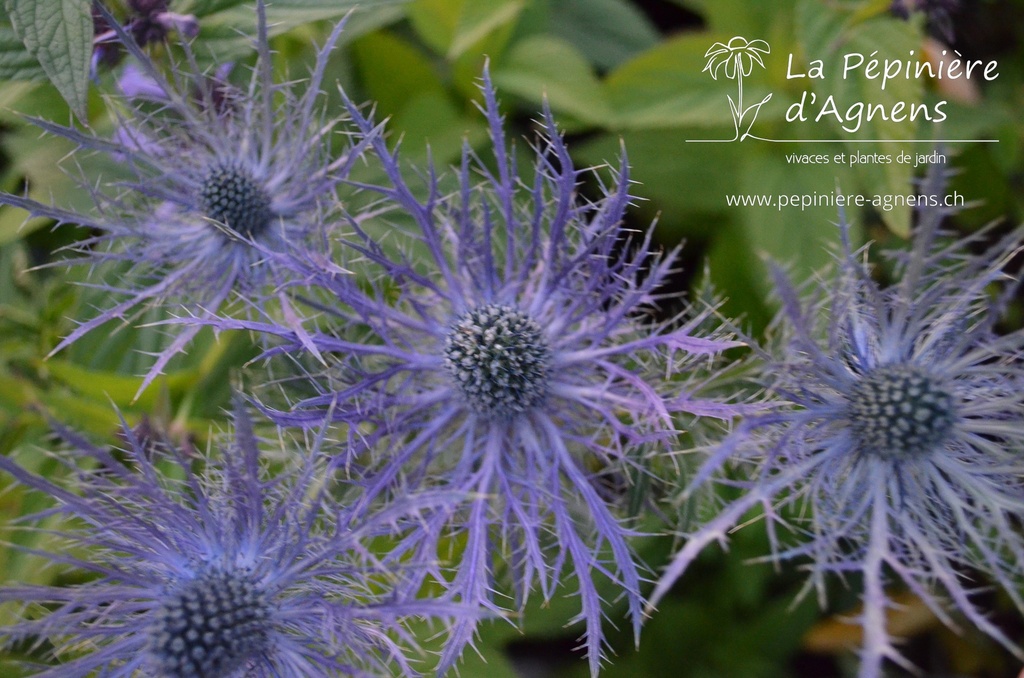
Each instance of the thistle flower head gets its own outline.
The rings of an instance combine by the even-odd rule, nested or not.
[[[217,454],[199,454],[152,439],[143,439],[125,425],[126,449],[119,453],[94,446],[73,433],[61,431],[74,448],[61,460],[78,482],[70,489],[29,471],[7,457],[0,458],[0,467],[21,484],[51,497],[58,505],[39,517],[61,515],[69,522],[53,534],[61,546],[35,555],[92,576],[86,583],[69,586],[0,586],[0,601],[24,605],[21,621],[0,631],[10,641],[52,643],[54,665],[37,675],[59,677],[148,675],[165,678],[412,674],[410,636],[401,626],[412,616],[450,617],[461,609],[443,602],[418,601],[404,592],[401,563],[389,562],[390,555],[372,556],[364,543],[402,529],[448,499],[420,495],[373,512],[356,513],[335,503],[322,479],[326,467],[318,438],[312,449],[289,454],[293,471],[269,472],[246,413],[238,409],[232,443]]]
[[[249,83],[232,96],[225,94],[232,85],[207,74],[200,69],[190,43],[183,40],[184,59],[172,63],[168,76],[104,10],[109,26],[134,59],[122,80],[124,96],[110,98],[110,107],[117,119],[117,131],[109,138],[35,119],[40,128],[78,144],[81,152],[95,152],[113,159],[127,177],[88,179],[96,210],[82,214],[12,195],[0,194],[0,203],[26,209],[33,215],[87,226],[99,234],[77,245],[83,264],[102,264],[100,272],[128,270],[116,284],[100,283],[117,300],[75,329],[54,348],[55,353],[109,320],[130,317],[155,306],[176,310],[184,305],[186,314],[204,316],[237,296],[261,300],[280,272],[267,254],[307,244],[325,223],[325,209],[335,201],[334,190],[360,152],[351,147],[331,158],[331,133],[339,120],[327,118],[318,102],[327,59],[339,37],[344,21],[336,26],[318,54],[310,78],[305,82],[274,83],[263,0],[258,3],[257,61]],[[139,390],[144,389],[199,330],[199,326],[178,326],[180,332],[158,355]]]
[[[369,140],[388,182],[361,187],[381,197],[372,215],[395,215],[391,238],[402,228],[411,245],[406,255],[387,249],[367,234],[369,219],[354,214],[349,225],[358,236],[348,245],[365,258],[372,284],[364,287],[334,273],[329,261],[293,260],[319,318],[315,328],[301,334],[273,323],[219,320],[218,327],[243,327],[281,337],[285,342],[271,351],[340,356],[321,397],[307,399],[277,419],[291,425],[322,421],[330,403],[337,403],[336,417],[352,421],[370,450],[386,445],[392,450],[364,471],[365,501],[433,483],[461,490],[476,499],[438,518],[424,542],[425,559],[436,560],[436,538],[445,533],[466,546],[448,584],[465,602],[496,608],[506,562],[515,604],[524,605],[534,586],[548,599],[563,582],[577,586],[591,667],[596,674],[603,653],[600,579],[606,578],[628,603],[634,626],[640,624],[642,567],[627,541],[632,534],[602,478],[635,478],[649,472],[650,457],[665,456],[676,435],[676,413],[728,415],[731,408],[691,396],[691,383],[666,378],[735,344],[716,335],[696,336],[695,328],[705,317],[656,321],[651,313],[676,254],[652,254],[651,232],[631,233],[622,224],[630,199],[626,161],[615,170],[614,185],[602,184],[599,172],[575,169],[548,110],[535,152],[532,185],[519,180],[494,92],[486,73],[482,88],[495,165],[487,165],[466,146],[450,194],[432,167],[425,170],[425,186],[408,182],[399,155],[374,134],[374,123],[353,106],[349,110],[355,124]],[[473,635],[474,621],[460,623],[441,667],[449,665]],[[600,197],[590,202],[576,190],[585,178],[597,183]],[[363,457],[344,460],[352,469]]]
[[[551,352],[538,324],[527,315],[514,307],[486,304],[472,309],[456,319],[444,341],[444,368],[462,393],[465,404],[482,417],[511,417],[540,405],[547,395]]]
[[[880,365],[866,373],[850,388],[844,413],[853,441],[862,453],[900,461],[922,457],[943,446],[953,431],[956,420],[956,404],[950,388],[928,370],[912,364]]]
[[[171,588],[157,610],[150,631],[149,651],[158,674],[169,678],[229,675],[269,649],[272,604],[263,586],[246,569],[211,567],[199,570],[193,578]]]
[[[1016,286],[1002,270],[1019,248],[1021,233],[1013,233],[976,256],[969,251],[982,236],[952,242],[939,229],[947,209],[942,169],[934,166],[923,184],[918,223],[910,251],[894,255],[896,282],[883,287],[850,244],[847,223],[842,218],[843,249],[833,278],[816,281],[817,294],[804,301],[780,271],[775,280],[783,306],[775,328],[781,334],[778,351],[761,356],[772,406],[763,415],[746,419],[705,464],[691,486],[691,491],[707,480],[742,486],[744,492],[691,534],[651,598],[656,602],[709,542],[722,540],[754,507],[761,507],[773,540],[774,558],[804,558],[822,600],[827,574],[859,573],[863,586],[861,678],[877,678],[886,659],[907,665],[886,629],[886,609],[893,606],[885,585],[902,583],[923,600],[944,623],[955,625],[950,607],[1020,656],[1020,651],[977,605],[964,570],[971,568],[992,578],[1024,613],[1019,564],[1024,556],[1024,540],[1018,527],[1024,511],[1024,430],[1019,423],[1024,407],[1024,331],[999,334],[994,327]],[[748,479],[737,481],[719,472],[732,463],[749,472]],[[795,503],[809,509],[794,519],[786,509]],[[796,535],[792,544],[782,543],[786,533]],[[1006,293],[992,294],[1002,282]]]

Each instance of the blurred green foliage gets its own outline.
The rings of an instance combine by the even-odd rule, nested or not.
[[[759,332],[771,315],[763,255],[790,265],[799,279],[828,262],[836,215],[834,207],[781,210],[726,205],[726,194],[830,193],[910,194],[911,165],[806,166],[787,163],[786,153],[847,153],[857,144],[745,142],[697,145],[687,140],[728,138],[732,134],[727,99],[736,84],[703,72],[707,48],[737,35],[767,40],[773,52],[743,83],[750,101],[774,95],[757,117],[757,136],[776,139],[998,139],[997,144],[962,144],[949,147],[950,164],[961,170],[952,187],[978,205],[957,215],[958,228],[974,229],[994,220],[1021,222],[1024,176],[1024,0],[989,0],[967,3],[955,16],[956,46],[966,57],[998,60],[1000,77],[968,96],[943,90],[937,82],[895,80],[884,90],[862,78],[787,79],[787,55],[803,70],[814,58],[833,63],[848,51],[904,57],[929,41],[924,15],[904,21],[890,15],[888,0],[434,0],[351,2],[347,0],[273,0],[269,10],[279,77],[302,77],[331,21],[356,8],[328,76],[358,101],[372,101],[413,164],[454,162],[464,142],[482,149],[487,132],[475,106],[479,76],[488,63],[517,136],[526,135],[545,99],[570,137],[570,149],[580,164],[598,166],[627,148],[638,200],[631,218],[644,225],[657,218],[659,240],[666,246],[688,241],[680,292],[709,265],[711,280],[728,299],[723,310]],[[153,315],[95,332],[57,356],[46,358],[53,346],[102,301],[102,293],[82,286],[89,272],[61,265],[62,249],[83,235],[70,228],[53,232],[46,223],[5,207],[0,210],[0,455],[45,445],[45,412],[95,435],[113,438],[118,409],[132,423],[147,415],[171,434],[202,439],[224,419],[232,384],[255,351],[249,336],[204,334],[138,401],[133,398],[148,357],[165,339]],[[851,611],[857,592],[838,587],[824,613],[812,595],[793,602],[803,583],[799,572],[745,563],[765,550],[757,528],[739,533],[727,553],[707,553],[648,625],[638,653],[626,631],[611,634],[616,656],[608,676],[775,677],[848,675],[851,658],[809,657],[801,650],[804,634],[827,613]],[[92,29],[87,0],[5,0],[0,17],[0,189],[88,206],[80,179],[117,173],[33,128],[25,115],[111,128],[102,93],[112,92],[114,74],[101,71],[93,84],[87,78]],[[580,675],[585,663],[564,660],[579,630],[562,626],[574,602],[557,600],[545,609],[537,600],[520,626],[498,623],[487,628],[463,667],[464,676]],[[950,98],[945,124],[871,121],[851,135],[832,122],[786,122],[785,112],[806,90],[842,101],[930,103]],[[196,53],[210,64],[225,60],[250,60],[254,16],[250,0],[180,0],[170,9],[199,19]],[[988,643],[978,640],[966,652],[946,635],[930,634],[915,659],[932,658],[941,671],[1008,677],[1011,664]],[[868,238],[896,239],[908,233],[912,215],[905,209],[848,211]],[[52,573],[30,569],[22,553],[0,548],[0,570],[9,581],[46,582]],[[666,561],[672,538],[649,538],[640,547],[653,569]],[[14,489],[0,495],[0,515],[30,512],[32,499]],[[903,144],[863,144],[868,152],[899,153]],[[18,543],[44,538],[34,533],[3,534]],[[67,18],[58,31],[42,19],[56,13]],[[625,629],[620,610],[613,607],[609,619]],[[16,670],[0,663],[2,676]]]

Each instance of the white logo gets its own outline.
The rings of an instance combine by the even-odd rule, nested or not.
[[[750,130],[762,106],[772,98],[771,92],[757,103],[745,107],[743,96],[743,78],[751,74],[755,63],[762,68],[766,68],[761,55],[770,53],[770,46],[763,40],[757,39],[750,41],[740,36],[735,36],[726,44],[716,42],[704,53],[707,61],[704,71],[709,72],[716,81],[720,72],[728,79],[737,81],[738,95],[736,100],[727,94],[736,135],[730,141],[742,141],[750,135]]]

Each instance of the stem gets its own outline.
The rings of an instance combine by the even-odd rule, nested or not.
[[[880,496],[878,487],[872,489],[874,496],[871,503],[871,517],[868,553],[863,568],[864,585],[862,618],[861,623],[863,631],[863,646],[858,678],[880,678],[884,659],[888,655],[890,642],[887,630],[886,610],[887,602],[882,575],[885,554],[888,548],[887,516],[884,496]]]

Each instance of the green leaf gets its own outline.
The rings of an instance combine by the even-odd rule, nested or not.
[[[145,411],[151,409],[160,391],[156,388],[150,388],[141,396],[138,402],[134,400],[141,381],[140,377],[123,375],[114,372],[89,369],[61,359],[51,359],[45,363],[45,368],[53,377],[66,384],[90,401],[109,405],[112,401],[120,410],[138,407]],[[180,391],[196,380],[196,374],[186,372],[160,377],[161,383],[172,391]]]
[[[38,60],[29,53],[24,44],[11,26],[0,24],[0,80],[6,80],[40,82],[46,80],[46,73],[40,65]],[[4,91],[4,98],[8,97],[8,93]]]
[[[612,116],[603,86],[591,69],[586,59],[570,44],[550,36],[540,35],[527,38],[515,44],[494,74],[494,79],[499,88],[507,92],[514,93],[531,101],[540,102],[546,96],[553,110],[569,114],[586,123],[606,125]]]
[[[841,125],[834,115],[825,116],[838,138],[894,140],[888,143],[856,144],[850,149],[855,153],[888,155],[892,162],[873,162],[854,164],[853,169],[862,188],[871,195],[902,194],[912,193],[913,164],[897,162],[895,158],[903,151],[914,152],[899,141],[917,138],[920,123],[911,120],[908,114],[903,121],[885,120],[880,114],[861,123],[848,113],[853,105],[880,106],[883,111],[891,111],[896,104],[903,104],[907,110],[923,101],[924,89],[921,79],[892,78],[882,90],[879,80],[868,80],[860,69],[842,76],[843,53],[878,54],[882,58],[903,57],[920,47],[920,37],[911,25],[884,16],[863,21],[848,11],[812,0],[801,0],[796,11],[797,31],[808,59],[820,59],[834,69],[830,76],[813,82],[821,106],[829,96],[833,96],[838,112],[849,121]],[[904,204],[893,209],[881,211],[881,216],[890,230],[905,237],[909,235],[911,209]]]
[[[401,134],[403,152],[416,164],[418,159],[425,158],[428,146],[435,167],[443,167],[459,159],[464,139],[472,145],[479,145],[486,137],[486,127],[481,116],[469,117],[462,115],[443,92],[425,92],[411,99],[394,121],[393,130]]]
[[[465,3],[459,17],[447,55],[450,60],[454,60],[469,50],[473,45],[482,40],[491,32],[514,21],[524,6],[523,0],[474,0]]]
[[[805,280],[831,260],[829,247],[838,241],[837,208],[825,205],[802,207],[753,206],[737,207],[746,237],[756,252],[768,255],[772,261],[790,266],[796,280]],[[829,165],[826,172],[819,166],[790,164],[767,149],[755,152],[747,149],[741,172],[741,186],[749,187],[758,194],[772,196],[830,194],[834,192],[837,173],[841,176],[844,169]],[[797,154],[821,152],[821,146],[787,147]]]
[[[639,184],[631,192],[650,201],[651,216],[663,211],[660,227],[665,226],[668,220],[686,224],[685,235],[703,237],[714,235],[702,219],[686,219],[694,214],[727,213],[725,194],[740,192],[737,168],[742,162],[747,149],[740,144],[696,144],[686,142],[687,138],[696,136],[696,130],[685,129],[629,132],[622,135],[632,169],[630,178]],[[606,134],[571,149],[575,157],[594,165],[615,159],[620,151],[620,135]],[[648,209],[648,204],[643,202],[642,209]]]
[[[736,83],[724,78],[716,80],[704,72],[705,54],[709,46],[724,37],[701,33],[685,35],[663,42],[611,73],[606,79],[609,102],[616,115],[615,123],[618,129],[642,129],[690,126],[731,126],[727,96],[736,94]],[[745,85],[750,102],[761,99],[769,90],[764,87],[762,73],[758,68]],[[706,138],[705,133],[694,138]]]
[[[185,13],[191,13],[201,18],[222,10],[241,5],[248,0],[194,0],[194,2],[184,4],[178,11]]]
[[[301,24],[324,19],[336,19],[354,10],[358,13],[371,13],[399,8],[406,0],[376,0],[371,3],[360,3],[354,0],[334,0],[328,3],[321,0],[268,0],[265,6],[271,33],[276,34],[287,30]],[[254,0],[197,0],[191,3],[185,3],[174,11],[190,13],[201,19],[201,25],[205,28],[210,21],[218,22],[227,17],[239,22],[239,27],[251,28],[255,22],[255,14],[253,8]],[[251,29],[245,33],[251,35]]]
[[[767,39],[770,28],[781,21],[787,21],[792,15],[792,6],[795,0],[675,0],[676,4],[682,5],[702,15],[711,31],[726,32],[731,36],[740,35],[750,39],[760,38]]]
[[[756,336],[763,332],[773,317],[765,302],[770,292],[769,277],[764,262],[754,254],[744,228],[740,225],[728,222],[720,225],[706,256],[710,280],[715,289],[726,294],[721,311],[727,318],[742,318],[744,326]]]
[[[602,69],[614,68],[631,57],[657,44],[660,34],[641,11],[624,0],[559,0],[553,3],[550,20],[551,32],[572,44],[593,64]]]
[[[15,190],[22,177],[26,178],[30,198],[49,204],[54,194],[73,199],[73,204],[64,203],[64,207],[86,206],[90,204],[81,199],[83,194],[71,179],[59,169],[58,163],[73,147],[69,144],[49,139],[40,141],[38,129],[22,126],[7,134],[1,147],[13,160],[4,173],[3,189]],[[27,219],[25,211],[5,205],[0,210],[0,247],[53,222],[44,218]]]
[[[93,31],[93,24],[89,0],[5,0],[5,6],[15,30],[31,54],[36,58],[48,77],[80,119],[86,119],[86,112]]]
[[[401,0],[381,0],[370,5],[361,4],[356,0],[335,0],[326,4],[321,0],[276,0],[267,6],[267,16],[270,36],[274,37],[302,25],[321,20],[337,20],[352,12],[348,20],[340,42],[344,44],[362,35],[399,20],[405,15]],[[256,22],[250,1],[241,6],[230,5],[202,18],[198,52],[200,57],[220,61],[238,59],[252,53]]]
[[[39,129],[33,126],[22,125],[7,131],[0,146],[10,161],[0,178],[0,188],[9,192],[22,192],[19,183],[24,179],[29,197],[45,204],[56,204],[58,195],[61,208],[86,212],[94,207],[93,196],[81,186],[85,176],[94,181],[113,177],[124,178],[123,167],[107,156],[95,155],[81,158],[79,164],[83,172],[82,176],[75,172],[70,174],[62,169],[61,163],[74,149],[74,145],[66,140],[53,136],[41,137]],[[4,206],[0,208],[0,246],[22,237],[53,222],[43,218],[26,219],[26,212],[13,207]],[[67,110],[52,88],[41,87],[19,103],[34,110],[49,102],[49,112]]]
[[[418,0],[408,6],[409,17],[415,30],[428,46],[451,61],[455,61],[497,29],[508,26],[514,22],[524,7],[524,0]]]
[[[413,97],[430,92],[444,94],[445,88],[433,66],[424,54],[410,43],[390,33],[378,31],[362,37],[353,44],[353,53],[360,76],[370,98],[376,102],[382,116],[392,115],[401,111]]]
[[[417,34],[431,49],[440,54],[445,54],[451,45],[462,8],[465,0],[416,0],[408,6],[408,16],[413,27]]]

